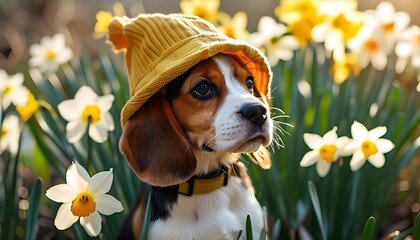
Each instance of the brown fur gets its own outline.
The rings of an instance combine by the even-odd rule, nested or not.
[[[132,168],[141,179],[147,182],[151,185],[162,186],[166,186],[178,184],[189,179],[192,175],[196,166],[196,161],[193,153],[189,146],[189,142],[184,135],[173,116],[168,102],[163,92],[160,94],[156,94],[143,105],[126,123],[123,134],[120,141],[120,148]]]

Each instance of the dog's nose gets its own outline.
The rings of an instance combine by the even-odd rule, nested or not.
[[[252,122],[253,123],[260,126],[266,121],[267,117],[267,111],[265,107],[260,104],[256,103],[250,103],[252,104],[247,104],[242,107],[240,111],[241,115]]]

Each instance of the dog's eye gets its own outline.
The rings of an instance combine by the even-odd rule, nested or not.
[[[248,76],[245,83],[247,88],[252,92],[254,87],[254,77],[252,76]]]
[[[212,86],[207,80],[204,80],[200,82],[193,88],[192,93],[193,96],[200,99],[208,99],[215,95],[214,92],[214,90]]]

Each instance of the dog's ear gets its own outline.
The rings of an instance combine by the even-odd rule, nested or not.
[[[120,142],[120,149],[137,175],[144,181],[155,186],[168,186],[178,184],[187,180],[192,176],[196,166],[196,160],[189,142],[178,124],[167,99],[165,94],[162,90],[151,98],[126,122]]]
[[[266,169],[267,169],[271,168],[272,164],[272,163],[269,151],[264,147],[262,146],[260,146],[258,150],[255,152],[248,153],[248,154],[253,161],[258,164],[261,168]]]

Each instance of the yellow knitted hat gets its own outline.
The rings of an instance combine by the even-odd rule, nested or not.
[[[130,94],[131,98],[126,103],[121,114],[122,127],[130,117],[152,96],[168,83],[188,70],[200,61],[220,53],[228,54],[235,58],[242,66],[253,74],[255,87],[260,94],[268,96],[272,74],[267,59],[261,51],[245,42],[227,37],[211,24],[201,18],[177,14],[164,15],[160,14],[141,14],[137,17],[130,19],[126,17],[116,17],[110,22],[108,40],[113,46],[114,52],[125,51],[126,64],[129,78]]]

